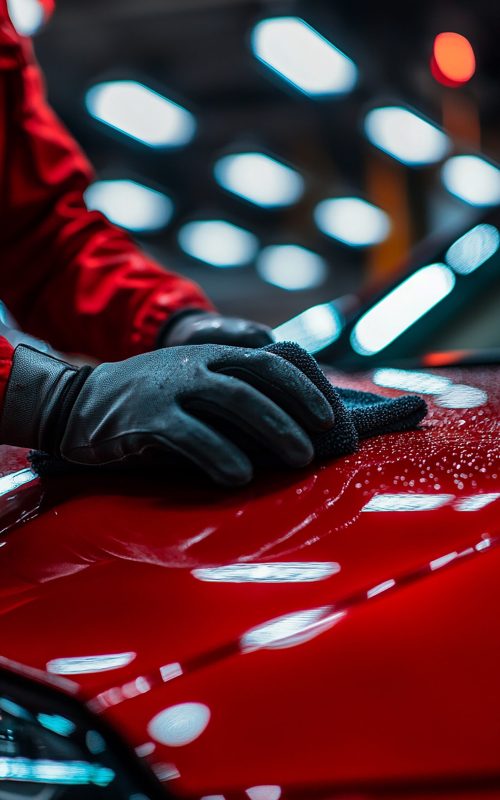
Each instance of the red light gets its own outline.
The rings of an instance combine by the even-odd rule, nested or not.
[[[467,356],[471,355],[475,351],[469,350],[456,350],[452,351],[446,351],[430,353],[423,356],[422,360],[422,364],[426,366],[433,367],[448,366],[461,363]]]
[[[431,71],[435,79],[444,85],[456,87],[469,81],[475,72],[476,64],[474,52],[470,42],[463,36],[457,33],[449,32],[442,32],[435,38],[431,63]]]

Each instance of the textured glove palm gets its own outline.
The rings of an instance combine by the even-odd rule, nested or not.
[[[3,443],[40,449],[76,464],[95,465],[129,463],[148,459],[153,455],[183,456],[206,472],[215,481],[229,486],[247,483],[252,478],[252,465],[247,455],[235,442],[237,435],[221,433],[219,429],[240,432],[290,466],[301,467],[310,462],[314,455],[311,435],[332,426],[334,419],[332,408],[319,389],[296,367],[280,356],[266,351],[211,345],[173,347],[134,357],[125,361],[79,369],[21,344],[16,350],[0,423],[0,436]]]

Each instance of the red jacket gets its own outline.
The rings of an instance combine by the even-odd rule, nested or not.
[[[212,306],[199,287],[178,275],[168,272],[142,253],[127,234],[110,223],[98,212],[86,210],[82,194],[93,178],[92,169],[77,145],[46,103],[42,76],[34,58],[30,42],[16,33],[8,17],[6,0],[0,0],[0,296],[25,331],[48,341],[58,350],[86,354],[101,360],[119,360],[153,348],[159,328],[172,312],[189,307],[208,309]],[[12,346],[0,337],[0,404],[10,370]]]

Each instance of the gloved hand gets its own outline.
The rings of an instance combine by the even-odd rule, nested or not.
[[[310,434],[330,428],[334,420],[332,409],[320,390],[296,367],[280,356],[265,351],[212,345],[181,347],[160,350],[117,362],[79,369],[27,346],[19,345],[15,351],[0,421],[0,439],[2,443],[43,450],[75,464],[95,465],[143,462],[158,455],[183,456],[206,472],[215,482],[227,485],[244,484],[252,478],[253,467],[246,453],[221,431],[226,423],[229,430],[243,433],[265,450],[271,451],[291,467],[304,467],[314,456]]]
[[[164,328],[160,335],[159,342],[160,347],[166,347],[196,344],[217,344],[251,348],[263,347],[274,341],[270,327],[260,323],[236,317],[228,317],[212,312],[189,310],[174,315]]]

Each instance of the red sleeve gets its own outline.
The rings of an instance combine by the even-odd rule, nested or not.
[[[0,336],[0,412],[3,406],[3,404],[5,391],[12,363],[12,358],[14,350],[11,344],[4,338]]]
[[[0,165],[6,165],[0,200],[0,295],[24,330],[49,342],[59,350],[84,353],[103,360],[118,360],[153,348],[160,325],[174,312],[184,308],[213,309],[211,304],[197,285],[163,268],[145,255],[125,232],[112,225],[99,212],[88,212],[82,195],[92,178],[92,170],[76,144],[46,103],[42,77],[31,52],[30,42],[16,35],[7,21],[5,0],[0,0],[0,37],[9,34],[11,50],[14,37],[16,68],[3,68],[0,58]]]

